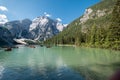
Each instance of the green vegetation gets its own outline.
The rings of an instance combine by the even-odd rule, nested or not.
[[[100,17],[96,17],[92,19],[88,19],[85,23],[81,24],[80,21],[80,19],[81,17],[77,19],[70,24],[68,26],[66,29],[54,37],[45,41],[46,44],[50,43],[55,44],[71,44],[81,46],[92,47],[109,48],[113,49],[120,50],[120,13],[119,15],[120,11],[120,1],[118,0],[117,1],[113,0],[104,0],[98,4],[95,4],[97,5],[91,7],[91,8],[93,11],[93,13],[96,13],[97,10],[105,10],[106,14],[105,15]]]
[[[101,0],[101,2],[100,3],[93,6],[91,8],[95,10],[99,10],[97,9],[102,10],[106,8],[111,9],[113,8],[111,7],[115,4],[112,4],[116,1],[114,0]],[[109,5],[111,6],[108,6]]]
[[[112,16],[111,20],[111,23],[109,27],[109,32],[108,36],[109,46],[115,49],[120,49],[120,0],[117,0],[116,4],[115,4],[112,14],[111,18]]]

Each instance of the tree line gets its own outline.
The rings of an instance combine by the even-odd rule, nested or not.
[[[81,24],[77,24],[80,22],[78,22],[79,20],[74,21],[72,24],[68,25],[68,27],[63,31],[57,35],[45,41],[46,44],[71,44],[75,45],[80,46],[95,47],[108,48],[119,50],[120,50],[120,0],[117,0],[114,6],[112,13],[108,15],[106,15],[98,19],[92,20],[88,20],[86,24],[89,24],[89,27],[87,27],[84,29],[82,29]]]

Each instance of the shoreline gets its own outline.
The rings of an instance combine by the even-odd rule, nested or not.
[[[76,47],[76,45],[68,44],[57,44],[57,46],[69,46]]]
[[[118,48],[117,50],[115,49],[108,48],[102,47],[98,47],[86,46],[82,45],[80,46],[69,44],[57,44],[57,46],[67,46],[78,47],[91,48],[96,48],[103,49],[116,51],[120,51]]]

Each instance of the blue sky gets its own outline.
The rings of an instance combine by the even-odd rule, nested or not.
[[[35,18],[36,17],[43,15],[44,13],[45,12],[51,15],[51,18],[58,18],[62,19],[62,22],[65,23],[69,23],[75,19],[79,17],[84,13],[85,9],[101,1],[99,0],[0,0],[0,6],[4,6],[7,10],[1,10],[0,8],[0,14],[5,15],[6,15],[6,16],[9,21],[14,20],[19,20],[27,18],[31,19],[31,20]]]

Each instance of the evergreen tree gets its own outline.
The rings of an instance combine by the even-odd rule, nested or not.
[[[110,48],[112,45],[114,49],[115,48],[120,49],[120,0],[117,0],[112,13],[111,24],[109,28],[110,33],[109,34],[109,39],[111,46],[110,44]]]
[[[96,35],[95,42],[95,46],[99,46],[100,42],[100,28],[96,29]]]
[[[93,45],[94,45],[96,36],[96,27],[95,23],[94,23],[91,29],[90,34],[90,44]]]
[[[80,26],[79,30],[76,31],[75,38],[75,45],[80,46],[82,41],[82,37],[81,28]]]

